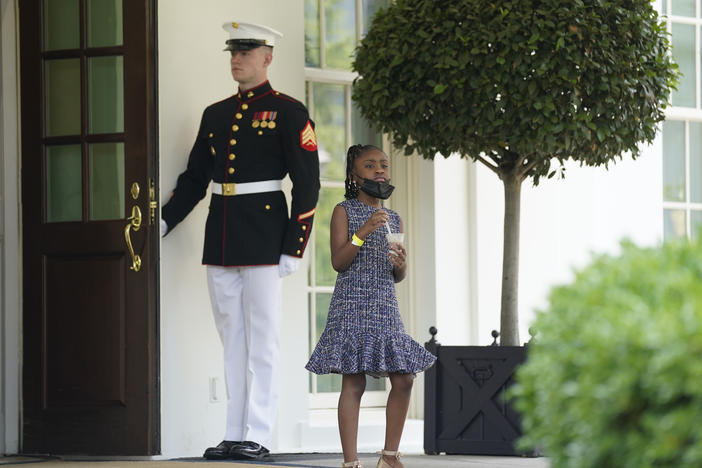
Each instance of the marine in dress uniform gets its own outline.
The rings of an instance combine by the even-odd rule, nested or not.
[[[281,277],[295,270],[309,239],[319,191],[319,164],[314,126],[304,105],[297,100],[273,89],[267,80],[266,65],[255,86],[242,88],[242,79],[237,93],[206,108],[185,170],[179,177],[171,198],[162,209],[162,235],[167,235],[205,196],[211,181],[212,193],[205,231],[203,262],[207,267],[208,284],[215,321],[224,349],[225,376],[228,388],[227,427],[222,443],[205,451],[205,458],[260,459],[267,457],[277,410],[281,295]],[[225,42],[233,55],[272,46],[281,34],[270,28],[249,23],[231,22],[223,26],[231,38]],[[288,174],[293,184],[290,214],[280,182]]]

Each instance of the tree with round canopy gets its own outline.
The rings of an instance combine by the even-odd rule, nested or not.
[[[636,159],[642,143],[652,143],[679,73],[669,54],[667,34],[650,0],[531,0],[499,1],[473,0],[396,0],[387,8],[379,11],[356,51],[353,68],[360,76],[354,81],[353,98],[363,114],[377,129],[390,135],[395,146],[429,159],[454,154],[482,163],[503,181],[505,198],[501,314],[501,345],[519,345],[519,331],[517,309],[521,183],[529,178],[536,186],[543,177],[563,176],[567,160],[588,166],[605,166],[627,154]]]

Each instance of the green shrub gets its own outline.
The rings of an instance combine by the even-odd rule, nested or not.
[[[520,441],[521,447],[540,447],[552,460],[553,468],[591,468],[702,467],[702,241],[668,243],[656,248],[640,248],[623,241],[620,256],[597,256],[591,265],[578,272],[572,284],[553,288],[549,308],[539,313],[534,325],[536,336],[530,345],[527,362],[519,369],[512,393],[516,397],[515,406],[522,413],[524,436]]]

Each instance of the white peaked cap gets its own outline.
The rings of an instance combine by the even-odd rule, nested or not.
[[[227,46],[224,50],[248,50],[262,46],[267,46],[274,47],[276,40],[283,37],[281,33],[269,27],[252,23],[236,22],[225,22],[222,27],[229,34],[229,38],[226,42]]]

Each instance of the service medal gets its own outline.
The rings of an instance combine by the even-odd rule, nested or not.
[[[271,129],[274,129],[276,127],[276,123],[275,121],[271,121],[268,123],[268,127]]]
[[[254,120],[252,123],[252,127],[254,128],[258,128],[260,124],[258,120]]]
[[[264,121],[266,120],[262,121],[261,121],[260,125],[263,129],[264,128],[268,127],[268,121]]]

